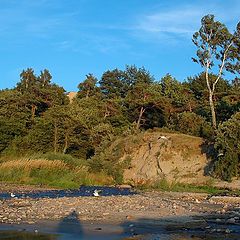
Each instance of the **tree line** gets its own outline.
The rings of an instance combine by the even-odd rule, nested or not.
[[[93,74],[88,74],[84,80],[79,83],[76,97],[70,102],[63,87],[52,83],[52,77],[49,71],[45,69],[37,76],[31,67],[21,72],[20,79],[15,88],[0,90],[0,155],[27,155],[39,152],[43,153],[50,152],[68,154],[83,159],[90,159],[94,156],[97,149],[103,142],[110,141],[125,134],[132,134],[150,129],[161,128],[167,131],[175,131],[202,137],[215,144],[215,175],[228,180],[240,174],[240,81],[237,75],[239,71],[240,47],[240,24],[232,35],[222,23],[215,21],[214,16],[208,15],[202,18],[202,24],[200,30],[193,35],[193,41],[197,48],[197,57],[192,59],[203,67],[203,72],[189,78],[182,83],[169,74],[157,80],[143,67],[139,68],[134,65],[126,66],[124,70],[116,69],[105,71],[98,80]],[[224,78],[225,70],[234,74],[231,82]]]

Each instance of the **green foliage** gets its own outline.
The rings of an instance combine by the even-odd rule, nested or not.
[[[97,148],[95,156],[90,159],[92,160],[89,160],[89,165],[92,171],[96,173],[99,172],[103,172],[112,177],[117,184],[119,184],[123,182],[123,175],[124,169],[128,168],[129,167],[131,163],[131,158],[127,155],[123,160],[122,158],[125,150],[124,149],[126,144],[125,142],[125,138],[120,138],[112,145],[113,141],[106,141],[104,142]]]
[[[190,96],[189,92],[187,92],[186,86],[179,82],[169,74],[168,74],[161,79],[162,92],[163,96],[167,97],[167,98],[171,99],[172,103],[175,107],[181,107],[187,104],[192,96]]]
[[[0,91],[0,153],[2,158],[7,157],[31,156],[35,155],[37,159],[59,160],[67,164],[69,172],[76,167],[85,165],[87,159],[91,167],[91,171],[110,176],[117,182],[122,182],[124,169],[129,167],[131,159],[123,157],[125,143],[121,142],[121,136],[129,136],[131,146],[139,141],[137,133],[151,129],[155,130],[160,127],[172,131],[178,131],[188,134],[212,139],[213,131],[209,124],[212,112],[209,106],[209,87],[206,81],[206,72],[200,74],[183,83],[168,74],[159,81],[155,81],[154,77],[143,67],[139,68],[133,65],[121,70],[117,69],[105,71],[99,79],[90,74],[86,75],[86,79],[77,86],[79,90],[76,98],[70,104],[63,88],[51,82],[52,77],[49,71],[45,69],[37,76],[31,67],[21,72],[19,81],[14,89]],[[238,72],[239,53],[235,51],[239,43],[239,28],[234,34],[230,34],[224,25],[214,20],[213,16],[209,15],[203,18],[201,28],[193,37],[194,42],[198,48],[196,61],[202,65],[209,61],[208,83],[214,87],[213,91],[214,108],[216,107],[219,122],[227,121],[231,116],[239,110],[239,80],[237,76],[230,84],[219,75],[213,73],[222,58],[222,53],[219,49],[226,49],[227,44],[232,40],[224,66],[227,71]],[[219,161],[216,169],[223,169],[216,175],[222,177],[221,171],[229,175],[228,171],[234,172],[233,176],[238,174],[235,168],[238,157],[226,150],[225,161],[229,164]],[[40,179],[49,173],[44,170],[36,171],[32,174]],[[209,46],[214,59],[210,59],[204,47]],[[111,144],[115,139],[119,139],[119,143],[113,149]],[[61,179],[73,177],[65,172]],[[57,172],[53,179],[59,174]]]
[[[194,95],[197,100],[201,100],[203,98],[206,100],[208,100],[208,94],[205,72],[203,72],[193,77],[189,77],[188,80],[188,84],[190,89],[194,94]],[[216,86],[216,92],[221,93],[225,93],[229,91],[231,87],[229,83],[224,79],[221,77],[220,79],[219,77],[218,83]],[[216,79],[218,75],[211,73],[208,74],[209,82],[212,85]]]
[[[98,87],[96,86],[97,82],[97,78],[95,78],[92,74],[88,74],[87,76],[86,74],[86,79],[78,85],[78,89],[79,89],[78,93],[78,97],[81,98],[86,98],[95,96],[99,95],[100,97],[100,91]]]
[[[153,77],[144,69],[135,69],[136,73],[136,78],[134,83],[131,88],[128,92],[126,98],[126,103],[129,109],[130,122],[136,122],[136,131],[141,127],[146,129],[147,127],[148,117],[154,118],[151,116],[155,115],[159,108],[159,103],[161,100],[162,95],[161,94],[161,88],[160,84],[153,82]],[[132,74],[133,74],[131,71],[131,77],[133,77]],[[133,71],[133,69],[130,70]]]
[[[193,112],[184,112],[177,114],[177,117],[175,125],[175,130],[179,131],[183,133],[195,136],[206,137],[210,137],[213,133],[210,126],[205,120],[204,118],[200,116]]]
[[[223,96],[219,101],[216,106],[217,111],[217,115],[220,122],[223,122],[227,120],[233,115],[237,112],[240,111],[240,91],[238,92],[229,92],[229,94],[227,96]]]
[[[29,68],[27,70],[23,70],[19,77],[21,77],[20,81],[17,85],[16,90],[20,93],[25,102],[25,106],[31,111],[31,120],[33,121],[36,116],[40,116],[44,112],[50,107],[58,105],[63,105],[68,103],[68,100],[65,94],[65,90],[63,88],[51,83],[51,76],[48,70],[41,71],[40,76],[36,76],[33,69]]]
[[[3,91],[0,91],[0,153],[6,149],[16,137],[23,137],[25,136],[27,132],[27,128],[31,114],[29,110],[27,109],[26,108],[23,100],[21,94],[14,90],[7,90]]]
[[[137,186],[138,188],[143,190],[146,189],[152,189],[160,191],[164,191],[169,192],[169,191],[174,192],[188,192],[199,193],[218,194],[226,193],[231,194],[240,194],[237,192],[233,192],[235,191],[230,192],[224,189],[221,189],[213,186],[212,183],[213,180],[209,179],[211,180],[209,181],[204,184],[200,185],[190,184],[178,182],[171,182],[166,179],[167,178],[163,178],[153,183],[149,183],[139,186]]]
[[[104,98],[123,98],[125,95],[127,91],[129,86],[127,84],[125,80],[125,75],[123,71],[116,69],[113,70],[104,72],[101,79],[99,83],[100,85],[100,89],[102,93]]]
[[[33,128],[29,130],[27,135],[23,136],[15,137],[14,139],[9,146],[5,149],[4,154],[15,155],[19,155],[33,154],[37,152],[41,152],[44,153],[52,150],[51,137],[53,136],[49,134],[51,131],[51,126],[47,121],[46,123],[43,119],[39,119],[36,123]],[[48,134],[45,133],[47,132]]]
[[[105,152],[95,156],[89,161],[89,164],[92,172],[96,173],[103,172],[112,177],[117,184],[121,184],[123,180],[123,169],[122,164],[117,161],[119,160],[117,156],[112,156],[110,152],[105,151]]]
[[[192,39],[197,48],[197,58],[193,58],[193,61],[201,65],[204,69],[205,76],[204,78],[209,97],[209,103],[211,111],[212,123],[213,128],[216,129],[217,127],[217,122],[214,102],[217,100],[213,97],[216,91],[216,86],[219,85],[220,79],[223,74],[224,70],[233,73],[240,73],[240,67],[239,63],[240,59],[239,47],[240,43],[240,35],[239,24],[238,24],[236,32],[233,34],[230,33],[225,25],[218,21],[215,22],[214,15],[205,15],[201,20],[201,26],[198,32],[195,32]],[[216,77],[211,78],[211,73],[213,77],[213,73],[216,73]]]
[[[221,124],[220,125],[217,134],[215,142],[215,148],[218,153],[218,156],[215,162],[214,169],[216,176],[220,177],[225,180],[230,181],[234,177],[238,177],[240,174],[240,111],[234,115],[227,121]]]
[[[41,151],[45,149],[50,150],[48,145],[50,136],[48,133],[49,127],[41,118],[44,112],[51,107],[67,104],[68,102],[67,98],[64,93],[64,89],[56,85],[51,83],[51,76],[47,69],[41,72],[40,76],[35,76],[33,69],[28,69],[20,74],[20,81],[15,89],[2,91],[0,93],[0,124],[1,141],[0,148],[0,152],[6,151],[9,152],[13,151],[18,152],[20,144],[21,146],[22,153],[30,150]]]

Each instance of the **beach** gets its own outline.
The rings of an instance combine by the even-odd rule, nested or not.
[[[34,233],[60,234],[63,239],[73,239],[78,236],[82,239],[101,239],[125,239],[130,237],[134,239],[157,239],[156,236],[164,236],[169,238],[175,234],[175,240],[178,234],[185,236],[185,239],[193,235],[209,234],[212,236],[226,237],[222,239],[240,239],[240,204],[239,197],[217,196],[211,196],[205,193],[184,193],[170,192],[148,191],[137,191],[136,194],[121,196],[102,196],[96,197],[92,196],[78,197],[34,198],[21,198],[13,197],[0,200],[0,230],[10,230]],[[7,194],[18,191],[18,192],[27,193],[33,191],[45,191],[47,189],[16,186],[3,186],[1,191]]]

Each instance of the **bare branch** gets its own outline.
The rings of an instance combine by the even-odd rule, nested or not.
[[[233,42],[232,40],[229,45],[227,47],[225,51],[224,50],[223,58],[221,66],[219,70],[218,76],[214,83],[213,82],[213,87],[212,89],[214,92],[215,88],[215,87],[217,83],[222,75],[223,69],[224,68],[227,55],[228,52],[230,47],[232,46]]]

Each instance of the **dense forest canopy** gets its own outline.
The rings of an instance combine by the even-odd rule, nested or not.
[[[19,81],[14,89],[0,90],[0,152],[1,156],[12,155],[30,155],[38,152],[45,153],[49,152],[69,154],[80,159],[91,159],[101,145],[120,136],[156,128],[162,128],[168,131],[176,131],[205,138],[216,145],[216,156],[221,152],[221,159],[216,158],[216,175],[226,179],[239,175],[240,171],[240,128],[239,124],[240,104],[240,81],[238,76],[239,70],[239,55],[240,51],[239,36],[239,24],[234,34],[230,34],[224,25],[214,21],[213,16],[209,15],[202,19],[202,28],[193,36],[193,41],[198,48],[196,61],[203,66],[203,72],[190,77],[184,82],[179,81],[169,74],[158,80],[147,70],[143,67],[139,68],[134,65],[121,69],[106,70],[98,80],[91,72],[79,83],[76,97],[70,102],[64,88],[53,83],[51,73],[45,69],[37,76],[33,69],[29,68],[21,72]],[[224,69],[233,73],[232,81],[228,81],[224,77]],[[211,71],[215,63],[218,71]],[[233,169],[228,173],[226,169]]]

